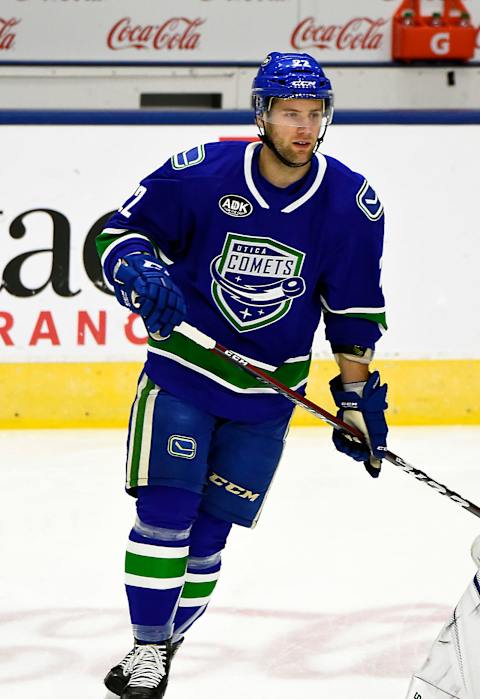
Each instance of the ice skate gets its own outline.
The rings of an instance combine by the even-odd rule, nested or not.
[[[129,675],[128,682],[121,695],[122,699],[162,699],[166,690],[171,659],[170,646],[170,640],[159,644],[137,645],[125,669]]]
[[[119,663],[110,670],[104,680],[104,684],[111,693],[117,696],[120,696],[128,681],[130,672],[129,667],[129,663],[135,652],[135,648],[132,648]]]
[[[120,696],[127,685],[131,670],[129,668],[129,663],[135,652],[135,648],[132,648],[126,655],[119,664],[111,668],[104,680],[104,683],[107,688],[113,695]],[[178,640],[171,643],[169,649],[169,662],[171,663],[176,653],[184,641],[184,636]]]

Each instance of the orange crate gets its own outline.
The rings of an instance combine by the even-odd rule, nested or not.
[[[467,27],[462,25],[462,16],[468,16],[468,11],[460,0],[444,0],[444,10],[438,19],[442,22],[437,26],[432,26],[432,17],[421,15],[421,0],[404,0],[393,16],[392,39],[392,59],[404,61],[423,60],[433,61],[450,60],[466,61],[474,57],[476,38],[476,29],[469,23]],[[412,12],[411,24],[405,23],[405,12]]]

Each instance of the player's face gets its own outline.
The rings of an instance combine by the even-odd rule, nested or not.
[[[302,99],[293,99],[287,100],[275,99],[269,111],[264,116],[265,130],[279,152],[284,157],[290,162],[298,164],[305,164],[311,159],[322,125],[324,114],[324,100]]]

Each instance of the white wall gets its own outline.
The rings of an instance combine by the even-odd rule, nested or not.
[[[221,94],[223,109],[249,109],[251,104],[251,87],[257,68],[223,67],[99,67],[81,66],[65,67],[0,65],[0,109],[65,109],[69,110],[100,109],[115,110],[119,109],[140,110],[141,98],[144,94],[170,94],[173,103],[176,96]],[[342,67],[329,66],[325,69],[334,89],[336,110],[419,109],[480,109],[480,68],[476,65],[391,66],[370,68],[356,66]]]
[[[69,299],[55,294],[50,286],[32,298],[18,298],[0,290],[0,361],[91,361],[141,359],[145,349],[126,340],[124,328],[125,313],[112,298],[95,288],[88,278],[82,263],[83,242],[93,223],[128,197],[137,181],[172,154],[202,141],[218,140],[219,136],[255,135],[253,127],[237,126],[82,126],[1,126],[0,211],[0,273],[11,259],[27,251],[52,247],[52,221],[46,213],[35,213],[24,218],[25,234],[14,240],[9,232],[12,221],[22,213],[37,208],[59,210],[68,220],[71,231],[70,291],[82,291]],[[383,200],[387,214],[387,232],[384,261],[384,286],[388,304],[390,329],[380,343],[378,357],[480,358],[480,276],[478,272],[480,241],[478,218],[478,156],[480,149],[480,126],[332,126],[323,150],[366,175]],[[77,311],[86,310],[97,321],[99,311],[106,311],[107,344],[98,347],[88,333],[85,345],[77,344]],[[22,282],[29,287],[40,286],[50,275],[51,253],[42,253],[30,258],[22,268]],[[51,340],[43,339],[29,345],[40,311],[50,311],[61,344],[53,346]],[[10,314],[15,322],[9,334],[14,346],[4,346],[1,330],[8,317],[1,312]],[[318,357],[330,354],[320,334],[315,346]],[[134,331],[142,335],[140,323]]]
[[[1,0],[0,49],[3,61],[72,61],[133,62],[172,62],[188,64],[195,62],[259,63],[270,50],[289,51],[307,51],[323,62],[346,62],[377,63],[391,60],[392,18],[400,4],[397,0],[183,0],[143,0],[139,3],[132,0],[33,0],[26,2],[15,0]],[[421,12],[428,18],[433,11],[443,10],[443,0],[421,0]],[[464,0],[465,6],[471,15],[473,27],[478,28],[480,16],[477,0]],[[477,42],[475,58],[479,59],[480,47]]]

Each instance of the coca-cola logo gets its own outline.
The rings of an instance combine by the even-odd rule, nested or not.
[[[0,50],[9,50],[14,46],[16,35],[14,28],[19,24],[21,20],[16,18],[4,19],[0,17]]]
[[[335,24],[325,25],[316,23],[315,18],[310,16],[300,21],[293,31],[291,38],[291,46],[296,49],[301,50],[310,48],[340,50],[376,50],[381,48],[385,37],[383,29],[391,20],[387,18],[372,19],[367,17],[355,17],[342,24]]]
[[[151,25],[134,24],[130,17],[124,17],[117,22],[110,31],[107,38],[107,44],[110,49],[115,50],[134,48],[138,50],[148,49],[161,50],[196,50],[199,46],[201,35],[199,29],[207,20],[199,18],[191,19],[184,17],[172,17],[161,24]]]

